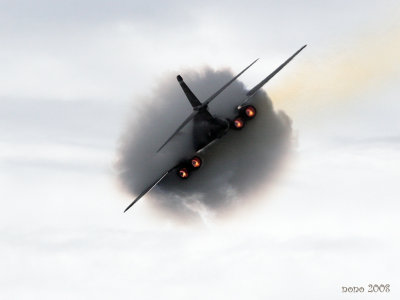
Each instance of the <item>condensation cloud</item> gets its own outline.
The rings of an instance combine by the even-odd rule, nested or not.
[[[260,90],[253,98],[252,103],[257,109],[257,117],[248,123],[242,131],[231,131],[221,139],[202,152],[203,165],[201,169],[193,173],[188,180],[181,180],[173,171],[168,175],[140,201],[148,201],[157,209],[178,218],[195,219],[205,214],[220,215],[236,207],[250,203],[259,187],[267,185],[279,169],[290,148],[291,136],[291,119],[283,112],[276,112],[273,108],[272,102],[264,91]],[[121,183],[134,198],[164,172],[177,164],[184,158],[189,159],[193,154],[191,129],[193,125],[189,123],[161,152],[156,153],[157,149],[175,130],[191,111],[191,107],[175,79],[175,74],[168,74],[160,82],[158,86],[148,98],[136,99],[133,114],[121,141],[117,166]],[[216,71],[206,68],[199,72],[191,71],[182,72],[185,81],[201,101],[211,95],[234,76],[229,70]],[[246,88],[240,81],[236,81],[209,105],[209,111],[215,116],[232,119],[236,115],[235,108],[246,96]]]

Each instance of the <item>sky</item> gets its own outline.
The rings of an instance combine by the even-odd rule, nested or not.
[[[122,299],[267,299],[329,299],[373,297],[366,292],[350,295],[342,292],[342,286],[363,286],[366,290],[369,284],[391,284],[391,291],[375,298],[399,299],[399,229],[398,178],[400,171],[400,125],[398,121],[400,84],[400,6],[397,1],[203,1],[199,3],[184,1],[21,1],[0,1],[0,138],[0,266],[0,299]],[[227,68],[237,73],[257,57],[261,60],[242,76],[243,83],[250,89],[305,43],[309,45],[297,58],[264,87],[277,110],[284,110],[293,121],[295,147],[280,174],[266,188],[251,195],[255,200],[221,219],[205,215],[200,224],[183,223],[155,212],[144,196],[127,215],[121,212],[133,198],[121,188],[115,167],[122,135],[144,99],[154,96],[158,83],[168,74],[210,67],[216,70]]]

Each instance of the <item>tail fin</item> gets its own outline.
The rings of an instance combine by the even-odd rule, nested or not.
[[[183,81],[182,77],[178,74],[177,79],[186,95],[188,99],[193,107],[193,111],[182,123],[178,128],[167,140],[157,151],[158,152],[184,127],[188,123],[201,111],[204,112],[203,108],[207,108],[207,105],[213,100],[231,84],[243,73],[254,64],[258,60],[256,60],[253,62],[232,79],[216,92],[202,103],[201,103],[188,87]]]
[[[183,90],[185,94],[193,108],[195,108],[201,106],[201,103],[198,99],[186,84],[183,80],[183,78],[179,75],[178,74],[177,79]]]

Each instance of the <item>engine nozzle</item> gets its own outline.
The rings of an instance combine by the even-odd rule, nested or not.
[[[181,168],[179,168],[177,174],[178,172],[178,176],[183,179],[187,179],[189,176],[189,172],[187,168],[183,167]]]
[[[196,156],[191,159],[191,164],[194,169],[196,169],[200,168],[202,164],[202,160],[200,159],[201,158]]]
[[[232,124],[234,129],[238,130],[242,129],[245,125],[245,121],[244,118],[243,118],[239,116],[240,117],[236,117],[233,121]]]

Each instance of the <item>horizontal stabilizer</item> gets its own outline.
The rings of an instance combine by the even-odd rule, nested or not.
[[[178,134],[180,130],[196,116],[199,112],[200,111],[193,111],[181,124],[175,131],[163,144],[156,152],[159,152],[169,141],[173,139],[174,136]]]

